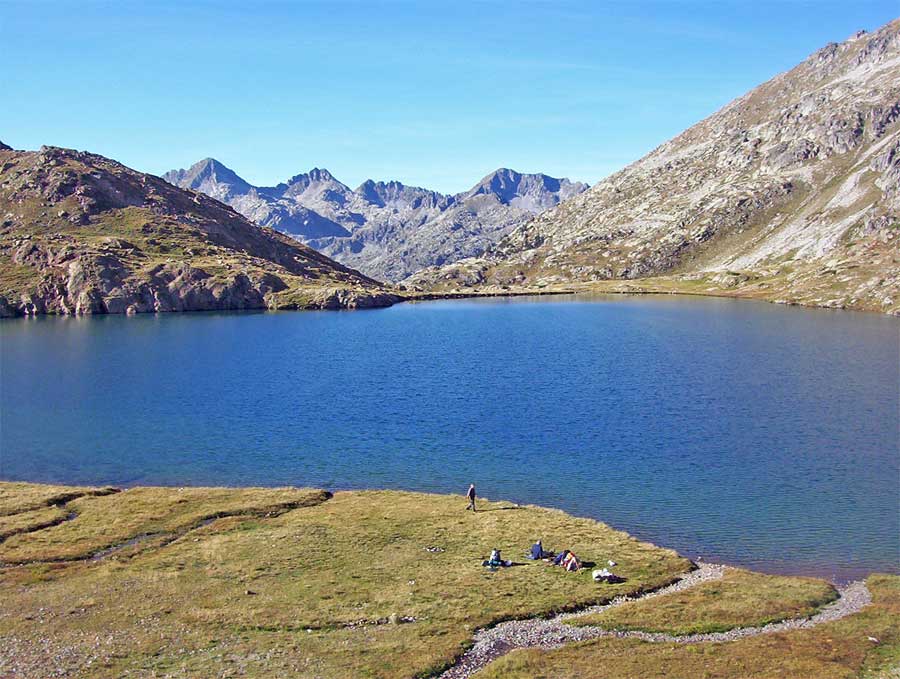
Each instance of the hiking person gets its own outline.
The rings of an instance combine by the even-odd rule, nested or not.
[[[475,505],[476,499],[476,492],[474,484],[470,484],[469,488],[466,495],[468,502],[466,509],[470,509],[474,512],[477,510]]]

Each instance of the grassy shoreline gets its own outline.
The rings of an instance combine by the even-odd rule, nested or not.
[[[34,511],[53,509],[74,516],[46,528],[37,524],[0,541],[0,636],[8,643],[0,651],[0,676],[39,677],[52,671],[73,676],[279,676],[400,678],[434,676],[454,663],[471,645],[475,631],[510,620],[544,617],[659,588],[673,582],[694,567],[687,559],[593,520],[574,517],[554,509],[483,500],[477,513],[466,512],[461,496],[373,490],[325,492],[312,489],[135,487],[120,491],[0,482],[0,528]],[[780,583],[762,593],[753,574],[732,586],[732,592],[701,591],[697,600],[659,602],[696,609],[697,624],[710,628],[760,620],[759,603],[765,599],[769,618],[807,612],[823,604],[829,586],[813,579],[785,578],[792,594],[779,597]],[[575,573],[523,558],[525,550],[538,537],[548,548],[571,548],[584,559],[601,565],[613,558],[626,581],[616,586],[593,583],[589,568]],[[671,610],[661,607],[628,612],[634,625],[670,624]],[[519,565],[491,572],[480,563],[494,547]]]
[[[695,281],[681,281],[676,278],[654,278],[598,281],[593,283],[572,283],[556,288],[528,288],[504,290],[490,289],[457,290],[444,292],[400,293],[404,298],[399,303],[432,300],[504,297],[600,294],[630,296],[676,296],[742,300],[828,311],[850,311],[895,316],[900,316],[900,310],[894,309],[885,310],[867,306],[843,305],[839,306],[798,299],[784,298],[762,295],[755,291],[720,289],[716,290],[700,289]]]

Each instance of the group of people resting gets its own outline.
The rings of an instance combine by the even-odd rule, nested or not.
[[[561,566],[567,571],[571,572],[580,569],[582,565],[577,556],[570,550],[564,550],[558,554],[544,550],[540,540],[532,546],[529,553],[525,554],[527,559],[536,560],[552,560],[553,565]],[[484,561],[482,565],[486,567],[496,568],[499,567],[508,567],[513,565],[512,561],[502,559],[499,549],[494,549],[491,553],[490,558]]]
[[[582,564],[573,551],[566,549],[557,554],[551,551],[544,550],[542,543],[539,539],[525,556],[529,560],[544,560],[551,561],[553,565],[560,566],[567,572],[573,572],[582,568]],[[512,561],[502,559],[500,550],[492,549],[489,559],[482,561],[482,566],[494,569],[501,567],[509,567],[514,565]],[[602,570],[595,570],[592,574],[594,580],[599,582],[616,583],[626,581],[621,577],[617,576],[604,567]],[[466,496],[468,503],[466,509],[476,512],[476,492],[474,484],[470,484]],[[608,563],[610,567],[616,566],[615,562],[610,560]]]
[[[557,554],[551,551],[544,550],[540,539],[532,547],[526,558],[533,560],[538,560],[547,559],[552,560],[553,565],[561,566],[567,571],[575,571],[581,568],[581,563],[575,553],[568,549],[564,550]]]
[[[566,571],[573,572],[580,569],[584,566],[575,553],[567,549],[557,553],[550,551],[544,550],[541,541],[537,541],[524,557],[530,560],[544,560],[561,567]],[[592,575],[594,581],[612,584],[625,582],[625,578],[614,574],[606,567],[599,570],[593,570]],[[491,553],[490,559],[483,561],[483,566],[492,568],[513,566],[513,562],[501,559],[500,550],[494,549]],[[613,567],[617,566],[616,561],[608,560],[608,566]],[[588,566],[594,566],[589,561]]]

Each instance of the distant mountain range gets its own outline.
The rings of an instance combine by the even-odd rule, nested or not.
[[[537,174],[523,174],[507,169],[496,170],[466,192],[450,195],[393,181],[387,182],[369,180],[352,190],[324,169],[317,168],[272,187],[256,187],[216,160],[208,158],[187,169],[167,172],[163,177],[176,186],[197,190],[228,204],[255,223],[277,229],[374,278],[396,282],[425,267],[445,264],[465,257],[476,256],[520,224],[588,188],[587,184]]]
[[[141,173],[100,155],[48,146],[36,151],[16,151],[0,142],[0,316],[55,314],[88,314],[262,308],[345,308],[389,305],[401,299],[379,283],[274,230],[257,226],[225,204],[199,193],[179,189],[157,177]]]
[[[858,308],[900,313],[900,20],[895,20],[873,33],[860,32],[843,43],[827,45],[792,70],[773,78],[592,188],[510,231],[482,256],[419,272],[410,281],[429,288],[590,286],[605,281],[669,277],[662,287],[699,292],[717,292],[819,306]]]
[[[870,34],[860,32],[841,44],[829,44],[793,69],[770,80],[593,187],[540,175],[498,169],[465,193],[448,195],[395,182],[366,181],[354,191],[320,168],[273,187],[255,187],[213,159],[165,175],[168,182],[96,155],[52,147],[25,153],[0,144],[0,315],[242,308],[313,308],[382,305],[425,291],[501,292],[557,289],[688,292],[732,295],[824,307],[867,309],[900,315],[900,18]],[[404,281],[407,292],[374,281]]]

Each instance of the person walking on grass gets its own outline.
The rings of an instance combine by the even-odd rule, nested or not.
[[[476,501],[476,492],[474,484],[470,484],[469,488],[467,492],[466,496],[468,500],[468,504],[466,510],[470,509],[474,512],[477,510],[475,505]]]

